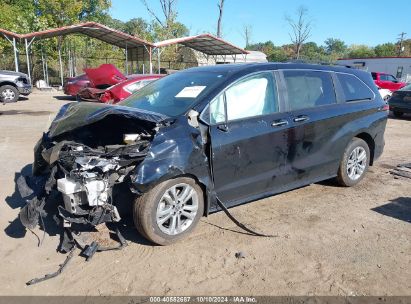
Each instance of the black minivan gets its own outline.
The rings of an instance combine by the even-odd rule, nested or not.
[[[353,186],[363,178],[368,168],[382,154],[388,110],[368,72],[340,67],[285,63],[221,65],[188,69],[168,76],[146,86],[118,105],[91,103],[73,103],[63,107],[36,147],[33,173],[47,181],[45,189],[22,210],[21,217],[27,226],[27,210],[38,210],[42,199],[54,192],[61,196],[58,212],[66,226],[72,223],[84,223],[96,225],[102,222],[119,221],[120,215],[116,206],[130,203],[116,198],[122,183],[134,194],[133,216],[138,231],[152,242],[163,245],[173,243],[192,231],[202,216],[220,210],[218,202],[230,207],[334,177],[341,186]]]

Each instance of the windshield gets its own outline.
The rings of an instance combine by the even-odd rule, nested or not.
[[[188,110],[199,100],[223,82],[226,77],[226,72],[212,72],[208,71],[202,72],[197,71],[195,72],[185,71],[173,74],[151,83],[141,89],[119,104],[125,106],[136,108],[159,113],[172,117],[184,114]]]

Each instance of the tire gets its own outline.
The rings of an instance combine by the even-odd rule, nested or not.
[[[153,243],[160,245],[168,245],[176,242],[191,233],[198,223],[204,212],[204,202],[203,193],[199,185],[193,179],[185,177],[181,177],[162,182],[146,193],[136,198],[134,203],[133,214],[134,224],[141,235]],[[183,204],[185,194],[189,194],[191,188],[192,194],[187,196],[188,198]],[[177,200],[173,199],[174,193],[176,194]]]
[[[363,140],[359,138],[353,138],[353,139],[346,148],[343,155],[338,171],[337,176],[337,181],[339,185],[346,187],[351,187],[359,183],[364,177],[368,169],[370,161],[370,150],[368,144]],[[365,152],[365,159],[364,157]]]
[[[4,103],[6,103],[17,102],[19,97],[19,92],[14,86],[10,85],[4,85],[0,87],[0,101]]]
[[[400,118],[405,114],[403,112],[395,111],[393,111],[393,115],[398,118]]]

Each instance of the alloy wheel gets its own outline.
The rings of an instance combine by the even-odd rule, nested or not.
[[[195,189],[191,186],[185,183],[181,183],[168,188],[161,198],[158,205],[156,215],[156,223],[162,232],[168,235],[176,235],[181,233],[190,227],[193,223],[198,211],[198,195]]]
[[[363,174],[365,170],[367,163],[367,153],[363,147],[359,146],[358,146],[351,152],[347,162],[347,174],[350,179],[355,181],[359,179]]]

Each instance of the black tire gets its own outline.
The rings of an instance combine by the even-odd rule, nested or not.
[[[346,187],[351,187],[359,183],[364,177],[368,169],[370,161],[370,150],[368,144],[363,140],[359,138],[353,138],[346,148],[344,152],[343,156],[341,160],[337,175],[337,181],[339,185]],[[360,162],[356,162],[351,159],[352,155],[355,157],[353,153],[354,149],[358,149],[356,151],[364,151],[366,155],[366,159]],[[356,169],[351,167],[353,162],[355,163],[354,168],[358,163],[358,166],[364,167],[361,174],[356,174],[360,168]],[[349,161],[351,164],[350,169],[348,169]],[[350,172],[353,175],[349,175],[349,170]]]
[[[398,118],[400,118],[405,114],[403,112],[395,111],[393,111],[393,115]]]
[[[160,245],[168,245],[176,242],[191,233],[198,223],[204,212],[204,201],[202,189],[193,179],[185,177],[180,177],[162,182],[146,193],[136,198],[134,203],[133,214],[134,224],[141,235],[153,243]],[[165,204],[160,201],[167,191],[174,186],[183,185],[183,184],[188,185],[196,192],[197,212],[191,222],[191,223],[185,230],[173,235],[167,234],[162,230],[167,229],[163,225],[171,225],[171,218],[160,226],[157,222],[157,210],[162,207],[158,204]],[[192,200],[190,204],[194,204]]]
[[[19,98],[19,91],[14,86],[10,85],[4,85],[0,87],[0,101],[4,103],[6,103],[17,102]]]

